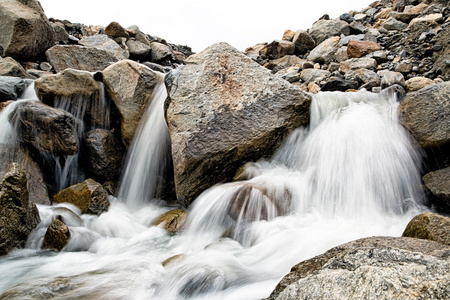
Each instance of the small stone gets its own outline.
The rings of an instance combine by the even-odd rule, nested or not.
[[[66,246],[71,235],[69,228],[59,219],[55,219],[49,226],[45,234],[42,246],[43,249],[48,249],[58,251],[60,251]]]
[[[403,87],[405,86],[405,81],[404,77],[401,73],[397,72],[389,71],[382,77],[381,84],[382,89],[387,88],[395,84],[397,84]]]
[[[291,41],[292,41],[295,35],[295,32],[291,30],[285,30],[285,31],[283,35],[282,40]]]
[[[406,91],[408,92],[412,92],[417,91],[427,86],[435,84],[436,83],[432,80],[428,78],[424,77],[414,77],[406,81]]]
[[[179,232],[183,229],[187,218],[188,212],[182,209],[176,209],[165,213],[158,217],[154,224],[155,226],[159,226],[172,233]]]
[[[404,73],[410,73],[412,68],[412,64],[411,63],[403,62],[401,63],[400,63],[395,67],[395,71],[397,72]]]
[[[320,86],[315,83],[312,82],[308,84],[308,91],[314,94],[316,94],[321,91]]]

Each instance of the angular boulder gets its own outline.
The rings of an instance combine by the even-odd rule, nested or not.
[[[9,116],[9,122],[15,127],[19,141],[27,145],[30,149],[60,155],[64,154],[73,155],[78,152],[78,135],[75,118],[69,113],[63,110],[53,108],[38,101],[28,101],[19,104]]]
[[[271,155],[287,135],[295,128],[307,125],[309,121],[309,109],[311,97],[287,82],[271,74],[271,72],[226,43],[220,43],[211,46],[202,52],[188,57],[185,68],[176,70],[165,78],[168,91],[166,118],[168,123],[172,145],[176,190],[178,201],[184,205],[188,205],[203,191],[216,183],[230,181],[238,168],[247,161],[252,161]]]
[[[322,43],[325,40],[331,37],[335,36],[339,36],[342,34],[346,36],[350,34],[350,27],[348,23],[344,21],[340,20],[319,20],[312,25],[308,32],[309,34],[314,40],[318,44]]]
[[[297,30],[299,31],[296,31],[294,36],[292,40],[295,46],[295,51],[299,54],[304,54],[308,51],[314,49],[314,48],[316,44],[314,40],[307,32],[302,30]]]
[[[95,214],[99,215],[104,212],[108,210],[110,204],[107,198],[107,195],[101,184],[91,179],[84,180],[84,182],[74,185],[59,192],[53,197],[53,202],[58,203],[69,203],[73,204],[79,208],[83,214]]]
[[[120,176],[122,163],[125,152],[125,150],[121,142],[117,140],[115,136],[110,131],[102,129],[96,129],[87,133],[83,142],[84,156],[86,161],[85,166],[88,171],[93,178],[94,179],[101,182],[117,180]]]
[[[173,50],[167,45],[157,42],[153,42],[149,45],[151,50],[150,53],[150,58],[152,62],[159,63],[163,63],[168,60],[170,61],[175,59]]]
[[[0,56],[0,75],[3,76],[7,76],[23,78],[30,78],[30,76],[27,72],[17,61],[10,57],[2,58]]]
[[[349,71],[350,70],[363,69],[361,68],[373,70],[376,68],[377,64],[376,60],[372,58],[351,58],[341,62],[340,67],[340,71],[341,71],[345,73]]]
[[[271,43],[263,47],[260,51],[260,55],[269,59],[277,59],[287,55],[291,55],[294,54],[295,48],[295,46],[293,42],[291,42],[283,40],[276,40]]]
[[[267,64],[264,66],[272,70],[273,73],[276,73],[281,70],[292,66],[298,65],[302,65],[305,60],[301,59],[294,55],[287,55],[283,57],[272,61],[271,61]]]
[[[121,128],[122,138],[125,145],[129,145],[133,137],[142,116],[152,96],[152,92],[158,82],[158,75],[146,66],[130,60],[123,60],[107,68],[103,72],[103,82],[111,99],[113,100],[121,115]]]
[[[126,42],[130,56],[130,59],[137,60],[143,60],[147,58],[151,50],[150,46],[139,41],[135,39],[131,39]]]
[[[408,224],[405,230],[402,235],[404,237],[408,237],[429,240],[448,245],[450,245],[450,218],[440,215],[434,213],[428,212],[415,216]]]
[[[431,194],[428,198],[429,198],[430,203],[434,205],[438,208],[445,211],[445,212],[450,213],[450,167],[449,167],[426,174],[423,179],[425,185]]]
[[[381,46],[378,43],[369,41],[365,41],[349,40],[347,47],[347,53],[349,58],[358,58],[367,54],[377,51],[381,50]]]
[[[118,61],[118,58],[114,55],[107,51],[91,47],[87,47],[78,45],[56,45],[47,50],[45,53],[50,64],[51,64],[57,73],[65,69],[70,68],[92,72],[103,70],[110,65]]]
[[[448,287],[450,264],[448,257],[449,246],[436,242],[404,237],[371,237],[354,241],[335,247],[320,255],[295,265],[291,270],[279,283],[267,300],[282,299],[369,299],[375,294],[377,298],[390,299],[438,299],[450,297]]]
[[[18,98],[25,88],[25,81],[21,79],[16,77],[4,76],[0,76],[0,102],[6,101],[9,100],[15,100]]]
[[[402,124],[407,128],[422,147],[427,148],[435,148],[444,146],[450,144],[450,81],[438,84],[432,85],[415,92],[407,94],[405,99],[401,103],[399,107],[400,117]]]
[[[109,25],[105,27],[105,34],[114,38],[125,37],[127,40],[129,37],[129,35],[126,29],[121,26],[118,22],[112,21]]]
[[[38,1],[34,0],[21,1],[19,0],[4,0],[0,2],[0,43],[4,48],[3,56],[9,56],[19,61],[31,61],[35,60],[49,48],[53,46],[55,42],[54,32]]]
[[[176,209],[165,213],[158,217],[154,224],[155,226],[159,226],[172,233],[179,232],[183,229],[186,222],[187,217],[188,213],[186,210],[180,209]]]
[[[129,58],[129,53],[125,50],[120,47],[116,42],[104,34],[97,34],[99,35],[89,36],[84,37],[79,41],[79,45],[80,44],[87,47],[91,47],[108,52],[114,56],[119,60],[125,59]]]
[[[20,248],[24,246],[29,234],[37,226],[40,221],[39,213],[35,204],[29,201],[29,193],[27,187],[27,182],[25,173],[18,164],[12,163],[1,180],[0,183],[0,256],[5,255],[15,248]]]
[[[59,219],[55,219],[49,226],[44,236],[42,247],[43,249],[47,249],[56,251],[60,251],[66,246],[71,235],[69,228]]]
[[[66,110],[76,112],[83,112],[84,121],[88,126],[93,125],[102,127],[108,125],[104,123],[109,123],[109,111],[103,98],[103,85],[99,82],[95,80],[93,75],[89,72],[72,69],[66,69],[57,74],[43,76],[35,81],[35,88],[38,98],[45,104],[55,107],[64,107]]]
[[[340,41],[340,37],[331,37],[325,40],[312,50],[308,56],[308,60],[321,63],[328,63],[334,61],[335,61],[335,54],[341,46]]]
[[[318,78],[331,74],[330,72],[326,70],[316,69],[306,69],[301,72],[301,79],[305,82],[313,82]]]

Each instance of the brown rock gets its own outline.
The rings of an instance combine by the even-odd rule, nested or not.
[[[368,41],[364,41],[350,40],[347,46],[347,53],[349,58],[358,58],[365,55],[376,51],[381,50],[381,46],[377,43]]]
[[[295,32],[291,30],[285,30],[285,31],[283,35],[282,40],[291,41],[292,41],[295,35]]]
[[[105,26],[105,34],[110,36],[114,38],[121,37],[125,37],[127,40],[129,37],[129,35],[126,29],[125,29],[117,22],[112,21],[106,28]]]
[[[294,54],[295,46],[293,42],[291,42],[283,40],[276,40],[271,43],[263,47],[260,51],[260,55],[267,58],[271,59],[275,59],[280,58],[286,55],[289,55]]]
[[[176,209],[165,213],[158,217],[154,224],[155,226],[159,226],[172,233],[179,232],[183,230],[187,218],[188,212],[182,209]]]
[[[53,201],[57,203],[62,203],[67,202],[76,205],[80,209],[83,214],[95,214],[99,215],[104,212],[109,208],[109,204],[106,193],[102,186],[98,183],[91,179],[88,179],[83,182],[79,184],[74,185],[59,192],[54,196]]]
[[[262,220],[269,220],[278,215],[278,213],[270,198],[260,189],[249,184],[243,184],[234,194],[231,199],[228,209],[228,215],[232,217],[235,220],[255,221]]]
[[[40,221],[39,214],[35,204],[29,201],[29,193],[27,187],[27,182],[25,173],[18,164],[12,162],[0,182],[0,255],[6,255],[15,248],[20,248],[24,246],[29,234],[37,226]]]
[[[316,44],[314,40],[307,32],[302,30],[297,30],[299,31],[296,31],[294,36],[292,40],[293,43],[294,41],[296,51],[300,54],[304,54],[305,53],[309,50],[314,49],[314,48]]]
[[[402,237],[408,237],[429,240],[448,245],[450,245],[450,218],[440,215],[434,213],[428,212],[415,216],[408,224],[405,230],[402,235]]]
[[[11,57],[1,58],[0,56],[0,76],[7,76],[23,78],[30,78],[30,76],[24,68],[16,61],[12,58]]]
[[[406,91],[409,92],[414,92],[419,90],[427,86],[429,86],[434,84],[436,83],[432,80],[428,78],[424,77],[413,77],[406,81]]]
[[[432,195],[429,197],[430,203],[434,205],[448,213],[450,212],[450,167],[435,171],[431,172],[422,177],[425,185],[429,190]]]
[[[71,236],[69,228],[61,221],[56,218],[49,226],[44,236],[42,247],[44,249],[48,249],[57,251],[61,251],[67,244],[70,237]]]
[[[389,18],[390,13],[394,11],[394,8],[392,7],[388,7],[381,10],[381,11],[374,16],[374,20],[376,21],[380,19],[385,19]]]

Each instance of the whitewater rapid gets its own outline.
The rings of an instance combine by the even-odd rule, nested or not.
[[[363,91],[355,93],[321,93],[313,97],[310,128],[296,129],[270,160],[248,164],[244,173],[248,180],[217,185],[203,192],[190,208],[186,228],[182,233],[173,235],[158,227],[152,225],[159,215],[173,208],[167,206],[163,200],[146,201],[155,191],[160,171],[154,169],[152,160],[161,161],[170,149],[166,125],[160,117],[165,92],[158,89],[152,101],[154,107],[150,108],[141,127],[138,139],[145,139],[143,146],[138,146],[141,141],[134,142],[119,198],[109,197],[111,205],[108,211],[99,216],[83,215],[73,205],[38,206],[42,221],[27,242],[27,247],[0,259],[0,294],[7,299],[27,295],[36,295],[43,298],[78,299],[260,299],[268,296],[282,277],[298,262],[312,257],[342,243],[368,236],[400,236],[406,225],[413,216],[422,211],[420,185],[420,167],[421,157],[411,143],[410,137],[398,123],[396,98],[392,95],[371,93]],[[72,236],[64,251],[57,253],[40,249],[46,228],[60,214],[70,229]],[[159,138],[159,149],[150,148],[155,138]],[[143,168],[131,168],[130,164],[143,164]],[[131,187],[134,181],[141,178],[145,180]],[[149,157],[141,157],[146,148]]]

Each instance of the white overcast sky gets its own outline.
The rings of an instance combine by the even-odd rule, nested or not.
[[[331,18],[337,18],[343,13],[353,10],[359,11],[375,0],[282,0],[274,1],[252,0],[232,0],[224,1],[202,0],[176,0],[156,1],[134,0],[79,0],[75,1],[61,0],[40,0],[48,18],[66,19],[74,23],[82,23],[86,25],[99,25],[106,26],[112,21],[118,21],[124,28],[135,24],[145,33],[163,38],[172,43],[191,46],[196,53],[217,42],[227,42],[241,50],[261,42],[269,42],[281,38],[285,29],[290,29],[294,31],[301,29],[306,30],[319,18],[324,14],[329,14]]]

